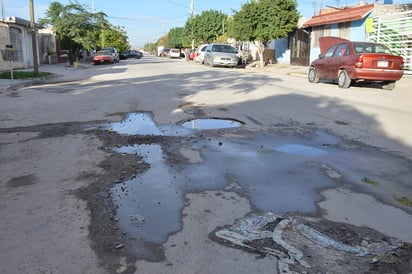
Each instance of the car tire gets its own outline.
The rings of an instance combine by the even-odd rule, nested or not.
[[[310,83],[319,83],[320,80],[318,76],[315,68],[313,67],[312,66],[309,70],[308,75],[308,79]]]
[[[387,90],[393,90],[395,87],[395,82],[384,82],[386,83],[382,84],[382,89]]]
[[[346,70],[342,70],[339,72],[338,79],[338,84],[339,88],[341,88],[348,89],[351,84],[351,80],[348,75]]]

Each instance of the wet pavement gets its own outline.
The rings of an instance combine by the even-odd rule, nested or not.
[[[124,121],[109,124],[104,128],[125,135],[152,135],[167,136],[171,138],[166,147],[160,143],[132,145],[114,149],[120,154],[140,155],[151,166],[148,171],[130,180],[116,184],[111,191],[113,201],[116,206],[119,227],[136,246],[147,246],[135,250],[141,258],[153,259],[157,256],[152,247],[163,244],[170,235],[181,230],[181,211],[185,205],[184,194],[211,190],[220,191],[223,196],[228,189],[248,198],[256,212],[279,214],[293,213],[314,216],[319,212],[316,204],[322,200],[320,190],[341,186],[348,186],[360,192],[372,193],[385,203],[401,206],[395,198],[412,191],[409,181],[410,162],[369,147],[361,146],[346,141],[319,130],[308,131],[304,134],[277,132],[256,133],[253,137],[244,138],[242,134],[237,135],[236,131],[244,123],[236,121],[237,127],[231,128],[232,120],[216,121],[216,129],[212,129],[213,120],[208,122],[204,130],[188,129],[185,123],[177,125],[156,125],[148,114],[135,113],[129,115]],[[185,159],[178,164],[170,164],[171,153]],[[180,139],[174,143],[173,136],[197,136],[193,139]]]

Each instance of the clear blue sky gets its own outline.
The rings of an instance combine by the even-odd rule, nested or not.
[[[183,27],[190,14],[190,0],[83,0],[78,0],[77,2],[86,6],[91,12],[93,5],[96,12],[102,11],[108,15],[108,19],[114,26],[123,26],[129,37],[132,47],[140,47],[149,42],[154,42],[173,27]],[[239,10],[247,0],[194,0],[195,14],[199,14],[205,10],[219,10],[229,15],[233,13],[232,10]],[[30,19],[29,8],[29,0],[0,0],[2,4],[1,17],[14,16],[29,20]],[[298,9],[302,16],[309,18],[314,15],[314,0],[298,0]],[[35,21],[45,16],[45,10],[49,7],[52,0],[33,0],[35,12]],[[336,6],[340,3],[340,6],[350,5],[360,2],[354,0],[346,1],[326,0],[318,1],[318,9],[327,5]],[[64,5],[70,2],[67,0],[58,0]],[[407,2],[405,1],[394,1],[394,3],[399,2]],[[373,3],[376,1],[370,0],[369,3]]]

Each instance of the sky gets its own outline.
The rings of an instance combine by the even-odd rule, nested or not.
[[[170,29],[176,27],[184,27],[185,23],[190,15],[190,4],[191,0],[77,0],[76,2],[86,6],[89,11],[102,12],[108,15],[108,20],[115,26],[123,27],[129,38],[130,45],[134,48],[142,47],[147,43],[152,43],[157,41],[162,35],[167,34]],[[229,15],[233,14],[233,11],[240,10],[242,5],[249,1],[245,0],[193,0],[194,4],[195,15],[201,14],[202,11],[213,10],[218,10]],[[339,7],[359,3],[359,1],[316,0],[298,0],[298,10],[303,17],[310,18],[315,14],[315,1],[318,11],[321,7],[332,6]],[[29,0],[0,0],[1,16],[3,18],[14,16],[28,20],[30,19],[29,6]],[[33,0],[35,16],[35,20],[45,17],[45,12],[49,7],[53,0]],[[68,4],[70,0],[56,0],[64,5]],[[395,1],[394,3],[404,3],[412,1]],[[376,1],[372,0],[365,2],[373,3]]]

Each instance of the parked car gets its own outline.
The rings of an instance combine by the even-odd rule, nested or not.
[[[205,51],[207,46],[207,44],[203,44],[201,45],[197,48],[195,52],[195,56],[194,58],[195,62],[203,64]]]
[[[194,60],[195,58],[196,51],[191,49],[189,49],[187,53],[188,55],[188,59],[190,60]]]
[[[171,49],[170,52],[169,57],[172,58],[180,58],[181,56],[181,54],[180,49]]]
[[[239,60],[238,50],[232,46],[227,44],[222,44],[212,43],[207,46],[204,57],[204,65],[217,66],[237,67]]]
[[[113,64],[114,62],[114,58],[112,54],[109,50],[100,50],[102,51],[97,51],[94,57],[93,58],[94,65],[103,64]]]
[[[125,53],[120,53],[119,56],[119,60],[123,60],[127,59],[127,54]]]
[[[139,59],[143,57],[143,53],[139,51],[135,50],[128,50],[127,52],[126,50],[125,56],[126,54],[126,58],[130,58]]]
[[[117,49],[114,47],[105,47],[100,50],[106,50],[110,51],[114,59],[114,62],[118,63],[120,59]]]
[[[170,53],[170,49],[168,48],[164,48],[161,53],[161,57],[169,57]]]
[[[348,88],[353,83],[364,83],[373,82],[381,84],[382,88],[388,90],[392,90],[395,86],[395,82],[403,76],[403,67],[404,61],[402,57],[393,54],[389,48],[383,44],[370,42],[356,42],[334,37],[324,37],[319,39],[321,50],[319,58],[311,63],[308,74],[308,80],[312,83],[318,83],[321,79],[337,81],[340,88]]]

